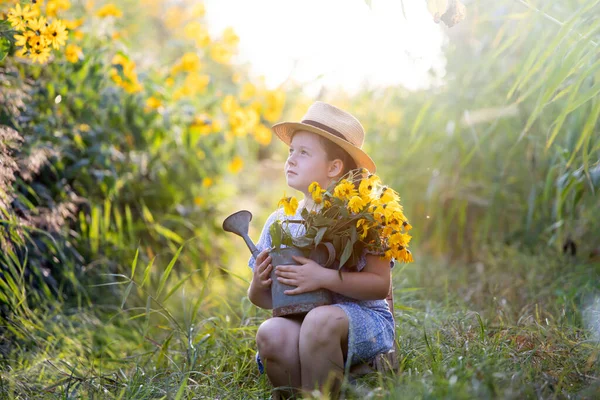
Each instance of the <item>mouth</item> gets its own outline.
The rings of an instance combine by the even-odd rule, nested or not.
[[[287,173],[285,174],[290,175],[296,175],[298,174],[292,171],[287,171]]]

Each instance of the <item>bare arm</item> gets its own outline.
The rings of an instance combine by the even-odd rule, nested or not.
[[[265,250],[257,255],[252,281],[248,290],[248,297],[252,303],[261,308],[268,309],[272,309],[271,283],[270,274],[272,269],[271,258],[268,254],[268,250]]]
[[[340,278],[338,270],[324,269],[327,273],[323,283],[323,287],[334,292],[339,293],[345,296],[361,300],[377,300],[386,298],[390,287],[390,260],[373,255],[366,255],[367,264],[361,272],[341,272],[342,278]]]
[[[295,260],[301,263],[301,265],[282,265],[276,267],[276,274],[280,282],[297,288],[285,292],[285,294],[293,295],[312,291],[320,288],[324,288],[340,294],[360,300],[372,300],[385,299],[389,291],[390,283],[390,260],[372,255],[366,255],[366,265],[361,272],[341,272],[341,279],[337,270],[328,269],[307,258],[293,256]]]

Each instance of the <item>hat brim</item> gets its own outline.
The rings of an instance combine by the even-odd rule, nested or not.
[[[282,122],[272,126],[272,129],[276,136],[288,146],[291,144],[291,140],[293,133],[300,130],[304,131],[308,131],[322,136],[330,140],[342,148],[353,158],[356,163],[358,168],[364,167],[371,173],[376,173],[376,166],[372,159],[361,149],[342,139],[326,131],[311,125],[298,122]]]

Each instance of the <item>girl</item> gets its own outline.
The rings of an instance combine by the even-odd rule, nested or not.
[[[279,282],[297,287],[285,293],[292,295],[324,288],[333,292],[334,304],[315,308],[302,317],[272,317],[260,325],[256,338],[258,350],[257,361],[262,374],[263,366],[274,388],[274,398],[286,397],[302,390],[311,391],[316,388],[324,391],[328,386],[335,397],[346,368],[369,360],[393,347],[394,333],[394,321],[385,298],[390,288],[390,269],[394,262],[364,250],[355,272],[342,269],[342,280],[336,269],[328,269],[307,258],[294,257],[298,265],[272,266],[269,252],[271,245],[269,226],[278,219],[301,219],[301,209],[316,210],[320,206],[314,203],[308,189],[310,184],[316,181],[323,188],[352,169],[365,168],[374,174],[376,167],[370,157],[361,149],[364,138],[364,129],[358,120],[349,113],[323,102],[316,102],[308,110],[300,123],[284,122],[273,126],[274,133],[290,147],[285,169],[287,185],[305,194],[293,216],[286,216],[281,208],[271,214],[264,225],[257,247],[261,252],[256,258],[250,257],[249,264],[253,271],[253,278],[248,291],[249,298],[257,307],[272,309],[270,272],[275,268],[275,274]],[[304,234],[303,224],[289,224],[292,234],[296,236]]]

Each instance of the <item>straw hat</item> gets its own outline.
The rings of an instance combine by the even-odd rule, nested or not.
[[[300,122],[282,122],[274,125],[272,128],[274,132],[282,141],[288,145],[290,144],[293,133],[300,130],[307,131],[320,135],[330,140],[344,149],[353,158],[356,163],[358,168],[364,167],[372,173],[376,173],[376,167],[373,161],[362,149],[365,133],[361,124],[353,115],[327,103],[318,101],[310,106]]]

